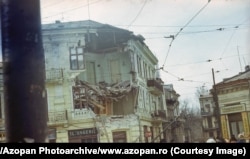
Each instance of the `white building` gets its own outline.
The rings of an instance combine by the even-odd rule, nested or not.
[[[157,59],[145,44],[142,36],[135,36],[132,32],[104,24],[89,20],[83,21],[62,23],[58,21],[56,23],[43,25],[42,30],[45,56],[46,70],[46,82],[49,119],[48,117],[49,135],[48,137],[51,142],[152,142],[158,142],[163,138],[162,129],[162,123],[163,119],[157,115],[160,109],[166,112],[165,98],[163,94],[163,88],[161,79],[156,77],[156,68],[158,61]]]

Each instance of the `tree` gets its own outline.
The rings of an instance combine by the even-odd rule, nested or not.
[[[202,135],[202,119],[200,115],[200,110],[194,102],[189,99],[184,99],[184,100],[180,102],[180,115],[185,121],[185,126],[186,130],[190,130],[191,136],[191,142],[193,142],[199,140],[201,140],[200,139]]]

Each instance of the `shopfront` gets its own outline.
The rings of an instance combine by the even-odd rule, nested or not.
[[[250,117],[249,118],[250,113],[246,111],[244,105],[240,105],[238,106],[234,106],[221,108],[221,122],[222,134],[224,138],[230,138],[231,135],[235,135],[235,137],[239,136],[237,135],[244,132],[245,137],[246,136],[249,136],[249,127],[250,121],[249,123]]]
[[[88,129],[83,129],[69,130],[68,133],[69,143],[96,143],[98,142],[97,129],[95,128],[86,128]]]

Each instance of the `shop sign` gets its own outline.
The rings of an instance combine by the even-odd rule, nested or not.
[[[89,129],[84,129],[70,130],[68,132],[69,137],[76,137],[90,135],[96,135],[97,133],[97,132],[96,128],[87,128]]]
[[[226,114],[240,112],[245,111],[245,105],[237,105],[235,106],[230,106],[222,107],[221,110],[221,114]]]

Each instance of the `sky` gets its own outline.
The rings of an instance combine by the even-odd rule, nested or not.
[[[195,97],[195,93],[198,88],[202,87],[208,90],[212,88],[213,83],[212,70],[213,68],[216,83],[220,82],[225,78],[231,77],[245,70],[245,66],[250,64],[250,0],[149,0],[40,0],[41,4],[41,19],[43,24],[48,23],[54,23],[57,19],[63,22],[85,20],[91,19],[98,22],[111,25],[132,31],[136,35],[141,34],[145,39],[145,43],[153,53],[159,59],[159,67],[163,68],[160,72],[161,77],[165,84],[173,84],[175,90],[179,94],[181,99],[189,99]],[[175,38],[169,38],[174,36]]]

